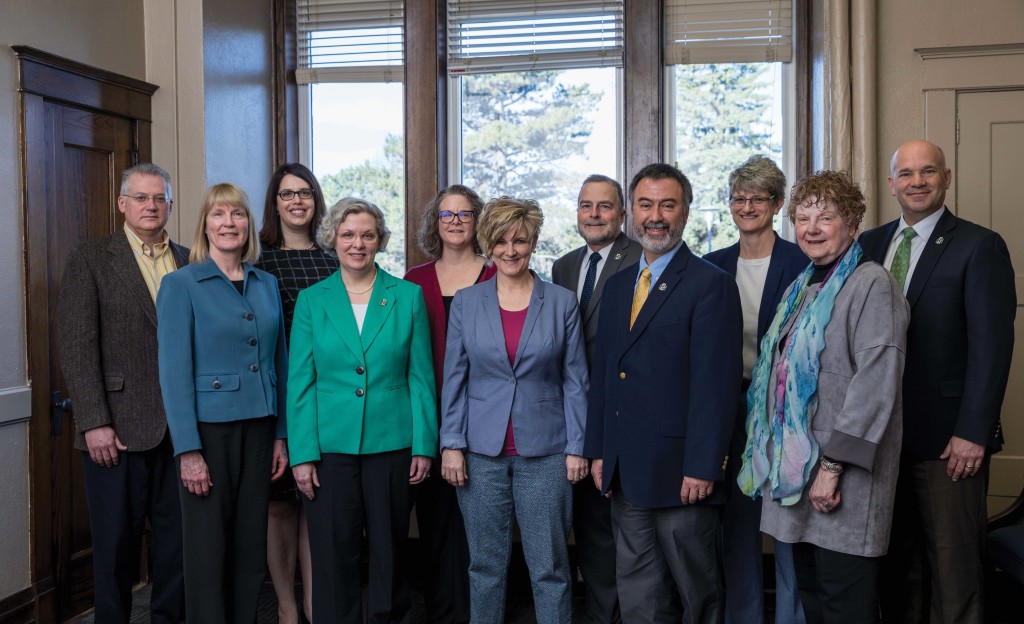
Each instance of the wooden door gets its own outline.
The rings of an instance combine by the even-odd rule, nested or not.
[[[1004,508],[1020,494],[1022,486],[1021,476],[1024,472],[1024,376],[1024,249],[1024,214],[1021,210],[1020,189],[1018,177],[1024,158],[1024,90],[961,92],[957,94],[957,113],[959,132],[954,171],[956,177],[957,211],[959,216],[999,232],[1007,243],[1016,275],[1015,281],[1018,304],[1015,326],[1015,342],[1009,382],[1001,413],[1001,420],[1006,442],[1004,450],[992,458],[989,506],[991,513]]]
[[[116,205],[121,171],[149,157],[149,96],[156,87],[24,47],[14,47],[21,63],[25,194],[27,311],[30,378],[33,390],[30,431],[32,535],[32,578],[38,622],[60,622],[93,607],[92,550],[82,479],[82,453],[74,449],[73,399],[69,402],[60,367],[56,339],[55,315],[64,265],[71,250],[84,240],[108,235],[123,222]]]

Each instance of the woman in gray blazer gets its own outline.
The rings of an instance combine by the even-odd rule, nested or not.
[[[572,517],[572,485],[587,476],[588,464],[582,457],[588,383],[585,354],[575,293],[541,280],[528,266],[544,219],[537,202],[503,197],[488,203],[478,226],[478,238],[483,251],[498,267],[495,279],[460,290],[452,302],[447,336],[442,395],[442,476],[457,488],[470,551],[470,598],[471,622],[485,624],[503,622],[507,571],[511,551],[513,513],[519,525],[539,624],[571,622],[570,579],[566,542]]]
[[[251,266],[259,258],[259,242],[245,192],[230,183],[211,186],[204,199],[190,256],[190,264],[164,277],[156,303],[160,384],[169,428],[180,471],[186,613],[188,622],[254,622],[259,590],[265,574],[269,479],[274,465],[278,478],[288,466],[284,448],[287,365],[281,300],[276,277]]]
[[[807,622],[876,622],[880,619],[877,586],[878,562],[887,549],[902,434],[901,385],[909,310],[900,286],[881,266],[864,258],[855,237],[865,210],[863,195],[845,172],[822,171],[795,184],[787,214],[795,225],[798,245],[813,263],[789,286],[763,339],[748,393],[747,438],[738,483],[745,494],[763,497],[761,529],[778,540],[793,545],[797,582]]]

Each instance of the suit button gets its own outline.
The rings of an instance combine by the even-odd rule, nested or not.
[[[361,388],[360,388],[356,390],[355,393],[357,397],[362,397],[364,394],[364,390]]]
[[[625,372],[620,372],[619,374],[619,378],[624,380],[627,376]]]
[[[509,383],[515,383],[515,378],[513,377],[511,377],[508,379]]]
[[[256,346],[257,344],[257,339],[253,337],[248,340],[248,344],[251,346]]]
[[[360,366],[358,366],[355,370],[355,372],[359,375],[360,375],[364,374],[365,370],[364,367]]]
[[[212,387],[215,389],[219,389],[222,387],[222,383],[218,380],[214,380],[212,383]]]
[[[251,321],[254,319],[254,315],[250,312],[244,315],[245,320]]]
[[[255,364],[250,365],[249,370],[252,372],[257,372],[259,369],[258,365],[254,363]]]

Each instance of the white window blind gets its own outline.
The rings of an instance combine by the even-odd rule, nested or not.
[[[400,82],[403,78],[403,0],[297,0],[297,38],[298,50],[296,80],[301,84],[328,82]]]
[[[447,28],[448,70],[450,75],[590,67],[622,66],[623,40],[623,0],[447,0]]]
[[[792,0],[665,0],[665,41],[664,56],[666,64],[687,64],[743,62],[787,62],[792,60]]]

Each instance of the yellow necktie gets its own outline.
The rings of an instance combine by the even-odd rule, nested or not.
[[[638,283],[636,287],[632,304],[630,322],[630,329],[632,329],[634,323],[648,296],[651,284],[651,273],[649,269],[645,267],[641,273]]]

